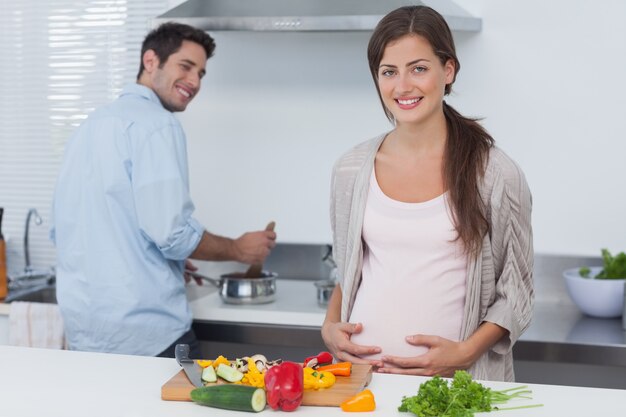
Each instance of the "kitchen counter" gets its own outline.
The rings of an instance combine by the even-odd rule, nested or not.
[[[311,326],[319,328],[322,324],[325,316],[325,308],[318,306],[316,299],[316,289],[313,283],[315,281],[278,279],[276,283],[276,301],[264,304],[244,305],[227,304],[222,301],[216,288],[209,284],[198,286],[190,283],[187,288],[188,296],[195,320],[204,321],[213,321],[238,323],[243,322],[261,324],[270,324],[294,326]]]
[[[188,402],[164,401],[160,399],[160,387],[181,369],[173,359],[0,346],[0,367],[2,374],[0,389],[2,400],[0,407],[1,415],[27,417],[89,417],[112,416],[128,417],[215,416],[238,416],[244,413],[204,407]],[[533,393],[533,400],[516,400],[514,405],[543,404],[544,407],[506,411],[506,417],[551,417],[555,416],[584,417],[599,415],[626,415],[626,391],[619,390],[528,384]],[[424,378],[407,376],[374,374],[370,387],[376,397],[377,409],[367,416],[414,416],[408,413],[401,413],[396,410],[403,395],[414,395]],[[346,416],[338,407],[301,407],[292,413],[295,417]],[[510,388],[521,384],[486,382],[487,386],[497,389]],[[260,415],[279,415],[267,407]],[[490,414],[482,413],[477,416]]]
[[[626,332],[621,328],[621,319],[595,319],[582,314],[561,291],[542,291],[555,296],[538,298],[535,304],[534,318],[529,328],[514,347],[514,355],[517,378],[522,381],[557,384],[614,388],[626,388]],[[211,285],[188,285],[187,291],[194,317],[194,328],[202,344],[206,355],[216,354],[245,355],[253,352],[267,352],[285,359],[297,360],[326,349],[319,333],[325,314],[325,309],[317,305],[316,290],[312,280],[278,279],[277,284],[277,298],[275,302],[261,305],[230,305],[222,302],[215,287]],[[0,344],[7,343],[9,305],[0,303],[0,328],[5,336]]]
[[[319,330],[325,315],[325,309],[317,305],[315,281],[278,279],[276,302],[258,305],[230,305],[222,302],[216,288],[208,283],[202,286],[191,284],[186,287],[194,317],[194,327],[201,340],[220,342],[248,344],[268,344],[268,340],[277,341],[275,345],[307,347],[313,350],[324,347]],[[626,331],[622,330],[621,319],[600,319],[584,316],[565,294],[554,297],[537,299],[532,323],[515,346],[514,354],[515,360],[626,367]],[[0,303],[0,318],[7,322],[10,305]],[[561,294],[555,290],[552,294]]]
[[[194,315],[196,331],[210,339],[217,336],[218,340],[243,343],[256,343],[267,332],[291,332],[291,339],[302,340],[304,344],[316,344],[322,346],[319,330],[325,315],[325,309],[317,305],[314,281],[278,279],[277,284],[277,299],[273,303],[258,305],[231,305],[223,303],[214,287],[189,285],[188,293]],[[536,300],[532,323],[515,346],[515,358],[520,360],[549,361],[626,367],[626,333],[622,328],[621,319],[597,319],[583,315],[574,304],[565,299]]]

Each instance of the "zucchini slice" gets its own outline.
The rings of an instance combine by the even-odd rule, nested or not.
[[[219,364],[216,370],[217,376],[218,376],[229,382],[237,382],[243,379],[244,374],[241,372],[235,369],[230,366],[223,364]]]
[[[203,369],[201,377],[202,380],[206,382],[212,383],[217,381],[217,376],[215,370],[212,366],[208,366],[208,367]]]

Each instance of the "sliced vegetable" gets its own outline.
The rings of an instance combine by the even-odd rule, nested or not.
[[[244,385],[245,384],[256,387],[263,388],[265,387],[264,378],[264,374],[257,367],[253,359],[248,357],[248,366],[247,364],[248,371],[244,375],[241,381]]]
[[[319,367],[317,369],[318,371],[329,372],[336,376],[351,376],[352,362],[340,362],[336,363]]]
[[[329,372],[323,372],[306,366],[303,370],[303,382],[305,390],[310,389],[317,390],[331,387],[336,381],[336,376]]]
[[[315,356],[307,357],[304,361],[304,366],[313,368],[319,366],[332,363],[333,361],[333,355],[328,352],[324,351]]]
[[[293,411],[301,404],[303,396],[303,373],[302,366],[293,362],[286,361],[278,365],[273,366],[266,372],[264,377],[267,394],[267,402],[273,410]]]
[[[215,369],[211,366],[207,366],[209,367],[204,368],[202,372],[201,379],[206,382],[212,383],[213,382],[217,382],[217,377]]]
[[[277,360],[269,361],[266,364],[266,368],[268,368],[268,369],[273,366],[274,366],[278,365],[284,362],[283,361],[282,359],[275,359]]]
[[[218,358],[213,361],[212,365],[217,371],[217,369],[220,364],[224,364],[228,366],[232,365],[231,364],[230,361],[226,358],[224,356],[220,355]]]
[[[231,367],[232,367],[245,374],[248,370],[248,361],[249,357],[245,356],[247,357],[239,358],[238,358],[233,361],[231,361]]]
[[[229,382],[238,382],[243,378],[244,374],[241,372],[223,363],[220,363],[216,370],[217,377],[218,376]]]
[[[264,371],[268,368],[267,364],[268,362],[267,358],[263,355],[259,354],[254,354],[251,358],[254,362],[256,366],[256,367],[260,372]]]
[[[195,402],[207,406],[231,410],[254,412],[260,412],[265,408],[266,402],[266,394],[263,389],[242,385],[216,385],[197,388],[191,391],[191,399]]]
[[[213,361],[209,360],[197,360],[197,363],[200,367],[205,368],[212,365]]]
[[[339,405],[341,409],[346,412],[362,412],[371,411],[375,410],[376,406],[375,399],[373,393],[368,389],[365,390],[346,400]]]

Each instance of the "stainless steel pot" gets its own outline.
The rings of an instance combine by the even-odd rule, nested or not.
[[[332,293],[335,287],[336,283],[334,280],[321,280],[314,283],[314,284],[317,289],[317,301],[319,306],[323,307],[327,306]]]
[[[261,277],[253,278],[244,278],[245,273],[241,272],[230,273],[221,275],[219,280],[202,275],[192,271],[184,271],[194,277],[199,278],[214,285],[219,289],[220,297],[225,303],[232,304],[258,304],[269,303],[275,301],[277,273],[273,273],[266,271],[262,271]]]

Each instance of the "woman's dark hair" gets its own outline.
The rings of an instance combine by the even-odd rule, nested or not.
[[[468,253],[477,256],[489,227],[479,189],[479,183],[483,177],[490,149],[494,144],[494,140],[476,120],[462,116],[444,101],[443,107],[447,128],[447,138],[444,159],[444,182],[449,193],[456,230]],[[456,55],[452,34],[445,20],[438,12],[427,6],[405,6],[390,12],[377,25],[370,39],[367,52],[370,70],[386,115],[389,120],[394,122],[393,114],[385,107],[378,85],[378,69],[386,47],[389,43],[408,35],[417,35],[428,41],[443,66],[450,60],[454,63],[455,72],[452,82],[446,85],[444,94],[448,95],[460,69],[460,64]]]
[[[171,22],[167,22],[162,24],[150,32],[143,41],[140,58],[140,66],[137,78],[138,80],[145,68],[143,64],[143,56],[147,50],[153,50],[158,57],[160,64],[160,69],[165,64],[170,55],[178,51],[185,40],[200,44],[204,49],[208,60],[213,55],[215,48],[215,43],[212,37],[202,30],[183,24]]]

